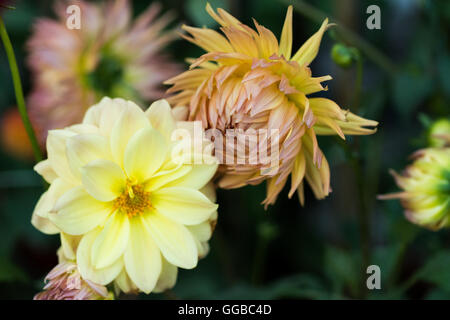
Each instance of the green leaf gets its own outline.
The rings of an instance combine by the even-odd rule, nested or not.
[[[433,82],[427,75],[419,72],[405,72],[396,76],[394,80],[393,91],[393,95],[395,106],[400,115],[406,118],[411,115],[430,93],[431,91]]]
[[[4,256],[0,256],[0,282],[26,282],[28,279],[27,275],[24,273],[22,269],[21,269],[10,261]]]
[[[361,272],[357,265],[356,260],[352,253],[335,247],[327,247],[324,258],[324,267],[327,275],[333,285],[335,292],[341,292],[344,288],[348,287],[352,293],[356,295],[358,288],[360,276]]]
[[[420,280],[431,283],[435,285],[439,288],[450,292],[450,250],[447,250],[439,252],[429,259],[425,265],[417,272],[415,276],[417,280]]]

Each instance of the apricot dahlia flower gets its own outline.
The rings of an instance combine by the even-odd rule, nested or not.
[[[207,4],[206,10],[221,26],[223,35],[211,29],[182,26],[190,35],[184,37],[208,52],[192,62],[189,70],[165,82],[173,85],[168,92],[177,92],[169,101],[178,106],[189,106],[188,120],[202,120],[203,127],[217,129],[224,133],[229,129],[245,131],[267,129],[269,137],[272,130],[278,130],[279,151],[269,152],[269,156],[279,156],[278,169],[267,175],[260,172],[263,164],[237,163],[222,165],[220,169],[222,175],[219,181],[219,186],[225,188],[235,188],[248,184],[257,184],[267,179],[267,196],[263,203],[267,205],[274,203],[278,194],[291,174],[290,198],[297,189],[301,203],[304,201],[303,191],[304,179],[308,182],[317,198],[321,199],[328,195],[330,175],[328,163],[318,145],[316,135],[338,135],[345,140],[345,134],[364,135],[375,133],[375,129],[365,128],[376,126],[378,122],[365,119],[343,110],[334,102],[325,98],[309,98],[308,95],[327,89],[321,83],[332,78],[328,76],[313,77],[309,65],[317,55],[322,37],[329,26],[327,18],[322,24],[319,30],[301,46],[297,52],[292,53],[292,5],[288,9],[279,43],[271,31],[254,21],[256,30],[245,25],[222,9],[215,11]],[[259,152],[267,152],[266,148],[258,148]],[[268,139],[264,138],[257,143],[266,143]]]

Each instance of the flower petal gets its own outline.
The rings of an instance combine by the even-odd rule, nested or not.
[[[114,283],[122,292],[127,293],[137,292],[139,290],[138,289],[128,275],[125,268],[123,268],[119,275],[116,277]]]
[[[99,129],[101,134],[105,136],[109,136],[114,125],[119,118],[122,111],[126,108],[127,102],[126,100],[120,98],[116,98],[112,99],[108,97],[104,97],[99,103],[89,108],[83,120],[83,123],[88,123],[97,126]]]
[[[292,44],[292,13],[293,9],[292,5],[288,7],[288,8],[280,40],[279,53],[279,54],[284,56],[287,60],[289,60],[291,56]]]
[[[154,289],[161,272],[161,253],[146,227],[142,217],[140,216],[130,220],[130,237],[128,245],[124,255],[125,268],[130,278],[140,290],[148,294]]]
[[[162,258],[162,269],[157,283],[153,291],[155,293],[159,293],[171,288],[175,285],[177,279],[178,269],[176,266],[168,262],[166,259]]]
[[[77,179],[81,179],[81,168],[91,161],[99,159],[112,159],[107,138],[98,134],[80,134],[75,136],[68,138],[66,144],[66,151],[68,162],[73,174]]]
[[[169,104],[166,99],[161,99],[151,104],[149,108],[145,112],[145,113],[151,124],[153,128],[157,129],[165,138],[167,142],[171,141],[171,136],[173,131],[176,127],[176,123],[172,114],[171,108]]]
[[[151,203],[156,210],[168,218],[179,223],[187,225],[192,225],[200,223],[208,219],[213,212],[217,210],[218,206],[210,201],[204,194],[197,190],[180,187],[171,187],[169,188],[163,188],[152,193],[151,198]]]
[[[111,146],[111,150],[114,158],[117,163],[122,166],[125,152],[125,150],[131,137],[139,130],[145,127],[150,127],[150,124],[143,111],[135,104],[129,101],[124,109],[121,113],[119,118],[114,125],[111,131],[110,142]]]
[[[181,187],[190,188],[198,190],[204,187],[212,178],[216,172],[218,165],[216,164],[207,164],[203,165],[201,164],[197,164],[193,166],[191,171],[178,179],[171,182],[166,185],[166,187]]]
[[[111,213],[111,208],[108,203],[104,203],[97,200],[92,197],[84,190],[82,186],[78,186],[69,190],[60,197],[56,203],[55,208],[55,213],[49,213],[49,219],[53,222],[63,231],[71,235],[81,235],[91,230],[106,220],[107,216]]]
[[[53,169],[49,160],[47,159],[42,161],[41,161],[34,166],[34,170],[44,178],[46,182],[51,183],[55,180],[58,176],[54,170]]]
[[[163,137],[159,132],[152,128],[148,127],[140,130],[131,138],[125,151],[124,167],[128,177],[132,180],[142,182],[150,178],[162,165],[165,159],[167,151],[167,147]]]
[[[145,188],[147,192],[151,192],[160,188],[175,180],[177,180],[187,174],[192,170],[192,166],[186,165],[181,165],[174,169],[164,170],[164,172],[160,170],[160,171],[146,182],[146,186]]]
[[[162,255],[167,259],[167,261],[179,267],[189,269],[193,268],[197,265],[198,255],[196,244],[192,235],[185,226],[168,219],[161,214],[155,211],[149,211],[143,216],[143,220],[146,222],[145,225],[148,229],[153,239],[156,243],[161,251]]]
[[[118,259],[108,267],[99,269],[94,268],[93,264],[91,262],[91,250],[94,242],[101,232],[101,228],[97,228],[84,235],[81,240],[77,250],[77,262],[80,273],[84,279],[86,279],[100,285],[107,285],[116,278],[123,268],[123,259]]]
[[[73,131],[67,130],[49,130],[46,145],[48,157],[48,161],[50,162],[51,166],[58,176],[64,179],[69,182],[78,181],[73,175],[68,162],[66,154],[66,142],[68,138],[77,135]]]
[[[67,234],[63,232],[60,233],[61,246],[63,254],[65,259],[74,260],[76,259],[76,249],[82,237],[78,236],[72,236]]]
[[[45,234],[46,234],[50,235],[59,233],[60,231],[53,222],[52,222],[47,218],[43,218],[35,213],[33,213],[32,216],[31,220],[31,224],[37,229]]]
[[[300,66],[306,65],[306,66],[310,64],[314,59],[317,55],[321,41],[322,37],[324,33],[330,25],[328,23],[328,19],[325,19],[322,24],[319,30],[305,42],[293,57],[292,60],[297,61]]]
[[[129,219],[127,215],[119,211],[117,211],[110,216],[105,225],[93,244],[91,254],[91,261],[94,267],[98,269],[106,267],[110,265],[121,256],[127,246],[130,233],[130,228]]]
[[[36,205],[33,213],[43,218],[48,218],[48,214],[53,210],[55,205],[57,201],[65,192],[74,187],[74,186],[67,182],[61,178],[56,178],[50,186],[47,191],[42,194]]]
[[[88,193],[93,197],[100,201],[111,201],[121,194],[126,185],[126,178],[121,168],[113,162],[108,160],[99,159],[90,162],[81,169],[82,175],[82,183]]]

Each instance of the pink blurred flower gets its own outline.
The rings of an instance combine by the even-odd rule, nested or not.
[[[133,22],[129,0],[115,0],[99,4],[90,3],[83,1],[56,1],[55,9],[58,19],[40,18],[35,25],[33,34],[27,44],[29,52],[28,62],[34,77],[34,86],[28,98],[28,104],[32,120],[44,129],[40,140],[44,142],[48,129],[61,128],[80,121],[87,108],[100,100],[102,96],[119,97],[132,100],[142,104],[163,97],[164,91],[161,82],[180,71],[177,65],[160,52],[175,36],[174,30],[164,31],[172,19],[171,14],[165,14],[157,18],[160,14],[160,6],[154,3]],[[68,5],[78,5],[80,9],[80,29],[70,29],[65,25],[69,16],[66,12]]]

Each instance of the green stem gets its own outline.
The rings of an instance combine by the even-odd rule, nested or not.
[[[34,155],[37,162],[41,161],[43,158],[36,136],[30,121],[28,115],[25,104],[25,101],[22,88],[20,76],[15,57],[13,48],[5,27],[4,22],[0,16],[0,36],[4,45],[8,60],[10,68],[13,81],[17,104],[18,109],[19,111],[25,128],[31,143]]]
[[[360,155],[361,153],[360,139],[357,135],[352,146],[353,166],[358,192],[358,212],[358,218],[360,234],[362,263],[361,268],[361,282],[360,290],[361,298],[365,297],[367,293],[366,283],[365,280],[367,276],[366,274],[366,270],[370,263],[370,258],[371,254],[370,249],[370,218],[366,200],[366,186],[363,178],[365,175],[363,172],[363,168]],[[357,52],[356,57],[357,76],[356,74],[355,92],[353,110],[353,112],[357,114],[359,109],[362,89],[363,73],[363,63],[361,55]]]
[[[374,46],[356,33],[344,26],[340,22],[313,6],[301,0],[296,1],[288,0],[279,0],[282,2],[288,4],[292,4],[295,10],[300,14],[310,19],[320,23],[328,16],[331,22],[338,24],[335,27],[343,39],[351,45],[357,48],[366,55],[365,56],[383,69],[389,74],[391,75],[395,73],[397,69],[396,65],[392,62],[390,58],[388,57]]]
[[[359,108],[362,88],[363,74],[363,63],[361,55],[358,53],[356,57],[355,56],[357,70],[355,86],[355,94],[353,104],[353,110],[356,114]]]

